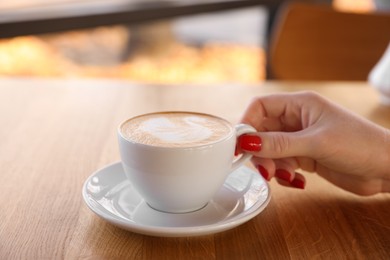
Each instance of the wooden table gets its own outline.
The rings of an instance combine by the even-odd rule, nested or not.
[[[234,229],[213,235],[188,238],[166,238],[145,236],[123,230],[104,221],[91,212],[83,202],[81,192],[83,181],[96,170],[119,159],[116,136],[116,127],[125,118],[142,113],[160,110],[192,110],[211,113],[224,117],[233,122],[237,122],[250,99],[255,96],[275,92],[309,90],[316,91],[374,121],[390,129],[390,108],[379,105],[376,92],[364,83],[291,83],[269,82],[253,86],[227,84],[203,86],[172,86],[140,85],[116,81],[0,79],[0,175],[1,185],[0,208],[0,259],[177,259],[390,259],[390,193],[365,198],[351,194],[333,186],[314,174],[307,175],[307,186],[305,191],[280,187],[274,180],[270,182],[272,198],[267,208],[252,220]]]

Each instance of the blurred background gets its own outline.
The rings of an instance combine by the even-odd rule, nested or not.
[[[118,22],[113,19],[112,9],[101,1],[86,0],[82,1],[62,0],[51,1],[37,0],[0,1],[0,76],[72,78],[113,78],[135,82],[165,84],[210,83],[257,83],[273,77],[268,70],[271,46],[271,41],[275,36],[275,28],[282,16],[281,12],[287,1],[264,1],[252,1],[246,6],[240,6],[200,11],[194,7],[185,9],[184,14],[162,15],[152,18]],[[308,1],[325,6],[340,13],[345,13],[366,15],[380,11],[387,12],[386,6],[380,6],[382,1],[364,0],[335,0],[331,1]],[[56,5],[56,10],[72,10],[74,20],[66,20],[69,28],[52,26],[49,18],[36,28],[37,33],[30,34],[28,28],[35,21],[50,14],[49,5]],[[91,15],[82,12],[83,8],[92,11],[95,7],[99,14],[111,14],[99,20],[96,26],[81,22],[77,26],[80,16]],[[153,12],[158,12],[159,2],[138,1],[136,7],[140,10],[156,7]],[[190,0],[164,1],[164,7],[173,7],[177,4],[191,2]],[[77,3],[77,9],[68,9],[69,6]],[[124,1],[112,1],[111,4],[123,4]],[[52,14],[57,17],[64,17],[61,12]],[[382,44],[378,53],[382,53],[386,45]],[[87,6],[80,6],[80,2],[86,2]],[[139,17],[148,15],[144,11]]]

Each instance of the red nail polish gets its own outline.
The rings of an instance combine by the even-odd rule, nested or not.
[[[305,188],[305,181],[300,179],[295,178],[291,183],[292,186],[296,188],[303,189]]]
[[[291,173],[283,169],[277,169],[275,172],[275,177],[279,179],[281,179],[285,181],[289,182],[293,181],[291,179]]]
[[[262,165],[258,165],[257,167],[259,172],[263,177],[265,179],[268,181],[270,180],[269,177],[269,173]]]
[[[261,150],[261,142],[262,142],[260,137],[255,135],[243,135],[239,137],[238,144],[242,149],[248,151],[252,151],[257,152]]]

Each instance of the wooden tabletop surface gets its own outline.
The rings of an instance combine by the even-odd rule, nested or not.
[[[230,84],[185,86],[142,85],[116,81],[4,79],[0,81],[0,259],[216,259],[390,259],[390,194],[383,194],[370,197],[360,197],[337,188],[314,174],[307,174],[307,186],[305,190],[292,189],[279,186],[274,180],[270,182],[272,198],[267,208],[251,220],[238,227],[221,233],[197,237],[170,238],[146,236],[123,230],[105,221],[90,211],[83,201],[81,193],[83,183],[94,171],[119,159],[116,136],[117,125],[128,117],[147,112],[165,110],[189,110],[212,113],[236,123],[252,97],[275,92],[313,90],[381,125],[390,128],[390,108],[380,105],[375,90],[365,83],[350,82],[344,83],[331,82],[327,83],[269,82],[248,86]]]

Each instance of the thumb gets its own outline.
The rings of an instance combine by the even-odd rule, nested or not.
[[[306,137],[300,132],[258,132],[251,134],[246,134],[239,137],[238,143],[238,147],[243,151],[248,152],[256,156],[264,158],[273,158],[273,159],[290,157],[301,156],[306,156],[310,154],[310,146],[308,141]]]

